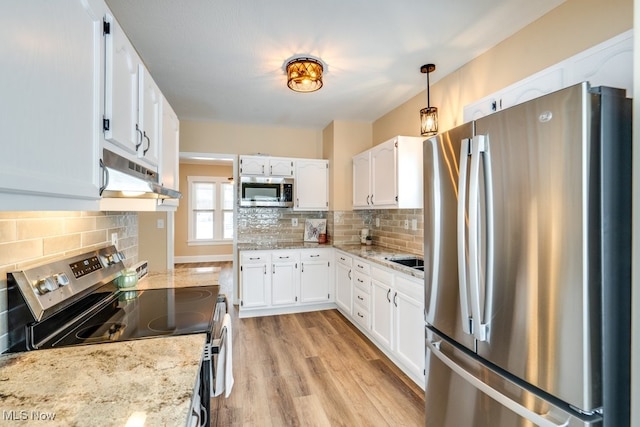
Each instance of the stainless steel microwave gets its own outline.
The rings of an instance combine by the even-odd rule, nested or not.
[[[241,184],[240,207],[293,207],[293,192],[294,178],[270,177],[255,177],[244,176],[239,178]]]

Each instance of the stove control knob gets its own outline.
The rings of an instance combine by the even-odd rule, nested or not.
[[[60,273],[58,274],[54,274],[53,278],[59,287],[65,286],[69,284],[70,283],[68,278],[66,274],[64,273]]]
[[[58,288],[58,284],[54,281],[52,277],[46,277],[48,278],[41,279],[37,281],[35,286],[37,291],[41,295],[43,295],[54,290]]]
[[[119,257],[118,257],[117,253],[113,253],[115,254],[109,254],[105,256],[106,265],[109,266],[115,264],[120,261]]]

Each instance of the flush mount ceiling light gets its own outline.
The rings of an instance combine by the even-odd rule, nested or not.
[[[427,75],[427,107],[420,110],[421,134],[423,136],[431,136],[437,134],[438,130],[438,122],[437,107],[430,107],[429,73],[435,71],[435,64],[426,64],[420,67],[420,72]]]
[[[298,57],[300,58],[295,58],[288,62],[286,66],[287,78],[287,84],[290,89],[297,92],[312,92],[320,89],[323,85],[322,77],[324,68],[322,63],[317,59],[306,57]]]

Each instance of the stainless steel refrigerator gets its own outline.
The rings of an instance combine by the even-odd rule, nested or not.
[[[622,90],[591,87],[585,82],[487,116],[424,141],[426,382],[426,426],[435,427],[592,426],[619,427],[629,425],[630,399],[631,103]]]

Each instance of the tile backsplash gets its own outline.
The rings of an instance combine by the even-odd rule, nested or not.
[[[379,246],[423,256],[424,250],[423,246],[424,240],[423,209],[379,209],[377,210],[335,211],[329,213],[327,224],[329,236],[333,244],[355,244],[360,243],[360,229],[368,228],[374,244]]]
[[[126,257],[125,265],[131,265],[137,262],[138,250],[138,215],[134,212],[59,212],[0,212],[0,354],[7,349],[7,288],[6,273],[56,259],[70,256],[110,244],[112,233],[118,233],[118,248]]]

